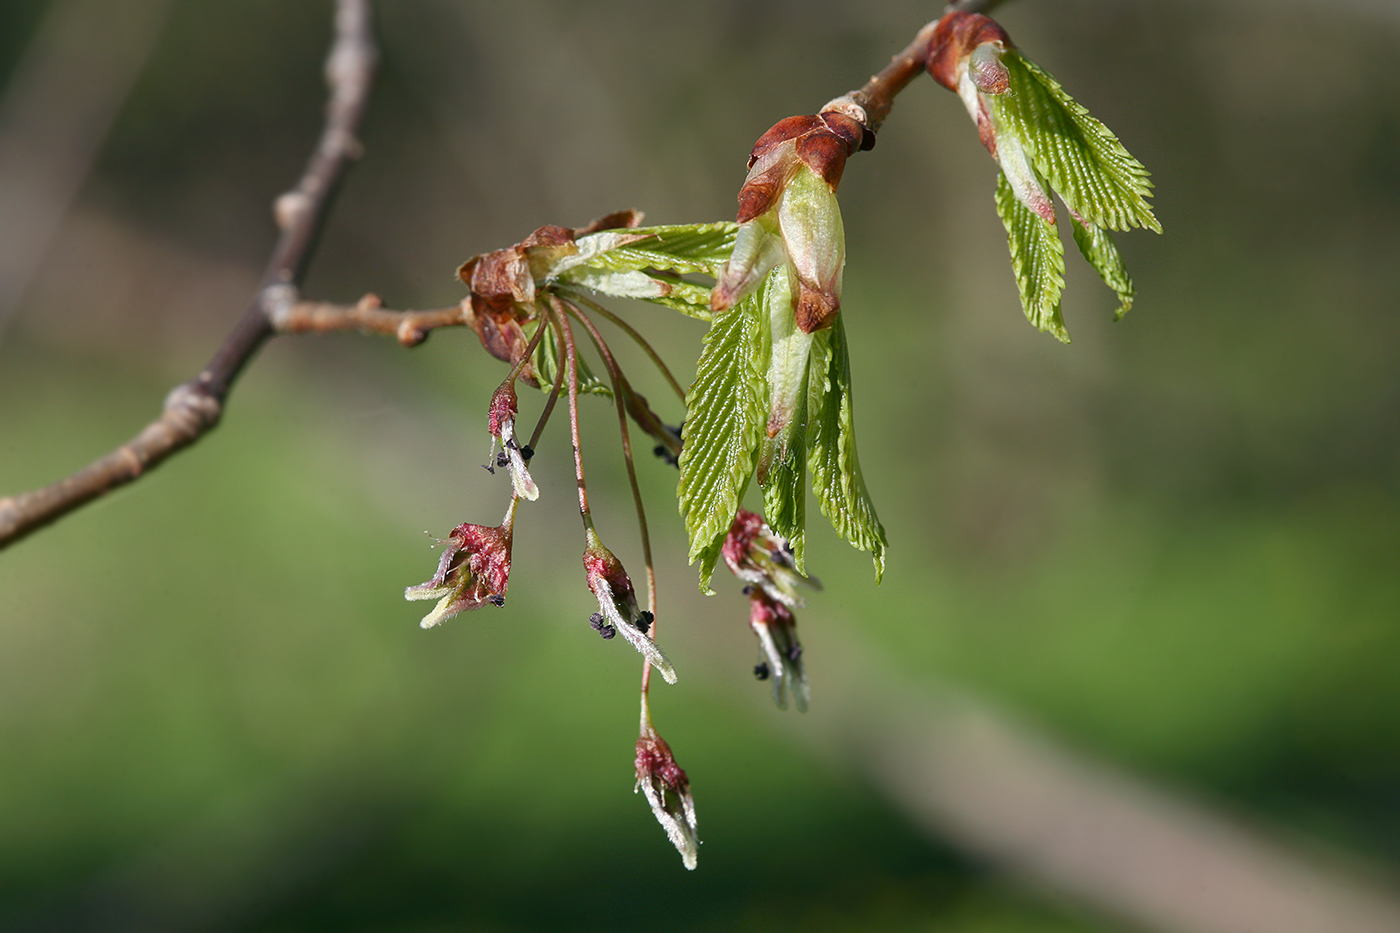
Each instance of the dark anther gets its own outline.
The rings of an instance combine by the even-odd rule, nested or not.
[[[605,640],[612,639],[616,634],[616,630],[614,626],[610,624],[601,627],[600,632],[601,637]]]
[[[498,608],[503,607],[505,602],[504,597],[498,594],[493,594],[488,597],[488,601]]]
[[[514,439],[510,439],[505,441],[503,445],[506,448],[512,450],[519,450],[518,446]]]
[[[746,584],[742,589],[742,594],[746,596],[751,596],[754,591],[754,588],[752,584]]]
[[[802,652],[802,648],[800,644],[793,644],[787,652],[788,660],[795,663],[800,659]]]
[[[678,457],[672,454],[669,448],[665,445],[658,444],[654,447],[653,452],[655,456],[670,466],[678,466]]]
[[[644,635],[648,632],[654,620],[654,614],[646,610],[640,612],[638,621],[636,626]]]
[[[590,626],[596,631],[602,631],[604,623],[601,613],[594,612],[590,617],[589,622]]]
[[[766,680],[771,676],[771,672],[769,666],[765,661],[754,665],[753,671],[755,678],[761,681]]]
[[[503,468],[507,467],[509,462],[507,454],[504,451],[497,453],[495,466]],[[494,470],[490,471],[494,473]]]
[[[520,448],[522,459],[528,462],[533,456],[534,452],[531,446],[527,444]]]
[[[493,464],[483,464],[482,468],[493,475],[495,474],[495,469]],[[505,464],[500,464],[503,466]]]

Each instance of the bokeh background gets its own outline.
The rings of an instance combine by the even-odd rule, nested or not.
[[[815,696],[810,713],[780,712],[750,673],[757,653],[735,585],[706,600],[696,592],[666,466],[642,463],[659,566],[664,641],[682,680],[655,692],[655,720],[693,780],[704,841],[698,872],[686,873],[632,786],[637,656],[589,631],[563,421],[554,423],[535,461],[544,496],[521,513],[509,603],[423,633],[401,593],[436,563],[425,534],[500,517],[507,481],[483,473],[485,404],[502,371],[467,332],[441,332],[415,351],[361,335],[282,339],[267,347],[240,383],[218,431],[141,482],[0,554],[0,927],[19,930],[497,930],[532,929],[1112,931],[1148,923],[1016,856],[978,846],[976,831],[916,814],[879,762],[924,738],[897,723],[925,708],[977,710],[1043,751],[1191,805],[1284,851],[1393,896],[1400,859],[1400,10],[1393,3],[1018,1],[998,16],[1021,46],[1112,128],[1153,172],[1165,235],[1119,235],[1140,299],[1117,324],[1111,295],[1071,250],[1065,316],[1075,343],[1062,347],[1023,320],[991,196],[995,174],[956,98],[923,79],[900,97],[874,151],[851,160],[841,190],[849,243],[845,301],[865,472],[892,542],[886,581],[821,525],[810,535],[808,565],[827,585],[799,617]],[[0,409],[0,492],[18,492],[64,475],[132,435],[203,362],[251,296],[273,240],[270,201],[297,177],[320,125],[328,2],[9,0],[0,5]],[[349,302],[372,290],[396,308],[454,304],[456,265],[549,223],[573,225],[631,206],[659,223],[731,218],[749,145],[770,124],[858,85],[939,9],[911,2],[395,2],[381,4],[382,71],[354,167],[306,284],[311,297]],[[588,411],[590,481],[605,539],[634,569],[641,562],[607,405]],[[659,308],[628,310],[687,380],[704,327]],[[672,420],[680,411],[631,353],[636,381]],[[916,699],[886,704],[879,689],[897,681]]]

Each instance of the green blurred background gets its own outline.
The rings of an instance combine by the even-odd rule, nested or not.
[[[885,582],[822,525],[809,540],[808,565],[827,585],[799,617],[815,694],[810,714],[780,713],[750,674],[756,652],[736,586],[707,601],[696,593],[666,466],[642,463],[659,565],[663,640],[682,679],[655,692],[655,720],[692,778],[704,841],[698,872],[686,873],[632,787],[636,655],[589,632],[563,421],[553,424],[535,462],[544,495],[520,514],[509,603],[423,633],[401,590],[431,574],[427,532],[500,517],[507,481],[483,474],[485,402],[504,371],[467,332],[443,332],[411,352],[381,338],[346,336],[275,341],[241,381],[219,430],[150,477],[0,554],[0,929],[545,929],[1095,931],[1135,928],[1053,887],[1021,880],[914,824],[853,753],[830,753],[831,692],[854,656],[885,676],[976,699],[1063,747],[1215,808],[1304,851],[1332,853],[1394,888],[1400,863],[1400,484],[1400,12],[1392,4],[1019,0],[998,16],[1020,46],[1111,127],[1153,172],[1164,233],[1117,237],[1138,285],[1138,307],[1115,325],[1112,296],[1072,254],[1065,310],[1071,347],[1034,332],[1022,318],[992,197],[995,173],[957,99],[923,79],[901,96],[874,152],[853,158],[841,187],[848,237],[846,300],[865,473],[892,542]],[[395,308],[456,303],[455,266],[547,223],[573,225],[630,206],[659,223],[731,218],[748,146],[770,124],[858,85],[939,9],[910,2],[599,2],[397,0],[381,4],[382,71],[355,166],[312,266],[308,294],[346,302],[374,290]],[[53,481],[127,438],[200,366],[251,296],[273,239],[269,203],[297,177],[320,124],[328,2],[134,0],[98,34],[71,16],[82,0],[0,4],[0,93],[12,95],[61,12],[73,36],[64,94],[104,81],[102,48],[152,36],[36,262],[0,321],[0,493]],[[606,403],[588,411],[590,480],[604,537],[630,567],[641,565]],[[658,308],[628,310],[688,380],[704,327]],[[670,420],[680,413],[631,353],[636,380]],[[33,232],[17,212],[0,218],[11,243]]]

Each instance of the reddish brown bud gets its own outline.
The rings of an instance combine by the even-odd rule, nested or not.
[[[794,309],[796,324],[804,333],[811,334],[828,326],[835,320],[840,308],[839,298],[832,293],[829,287],[824,290],[810,287],[807,283],[799,280],[798,285],[798,296]]]
[[[1001,26],[985,15],[960,12],[946,14],[938,23],[930,41],[927,59],[927,69],[932,77],[949,90],[958,91],[958,64],[966,59],[977,46],[987,43],[999,43],[1003,49],[1013,47],[1009,36]],[[983,89],[990,93],[1001,92]]]
[[[756,288],[777,264],[788,261],[795,319],[805,334],[830,326],[840,308],[841,271],[844,264],[844,240],[835,193],[847,159],[866,139],[864,125],[841,110],[828,110],[818,115],[788,117],[776,124],[760,138],[751,152],[749,174],[739,193],[738,231],[734,249],[711,294],[711,308],[716,314],[726,311]]]
[[[752,150],[746,167],[752,168],[759,159],[777,146],[787,141],[794,140],[826,126],[818,115],[799,115],[785,118],[774,125],[759,138]]]

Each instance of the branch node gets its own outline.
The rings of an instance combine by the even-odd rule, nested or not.
[[[412,348],[418,346],[426,340],[430,332],[424,328],[416,326],[412,318],[405,318],[396,329],[395,336],[399,343],[405,348]]]
[[[855,101],[851,93],[847,93],[830,101],[821,108],[820,113],[834,112],[846,115],[868,129],[869,125],[869,119],[865,108]]]
[[[268,323],[276,330],[282,330],[299,298],[299,290],[293,285],[281,283],[266,285],[259,293],[256,301]],[[292,195],[283,195],[279,202]]]
[[[299,224],[312,208],[311,199],[303,192],[299,190],[293,190],[284,193],[274,201],[274,220],[279,230],[286,231],[293,228]]]
[[[164,402],[162,420],[188,441],[193,441],[217,424],[222,414],[222,402],[216,398],[200,382],[188,382],[177,386],[167,395]]]

